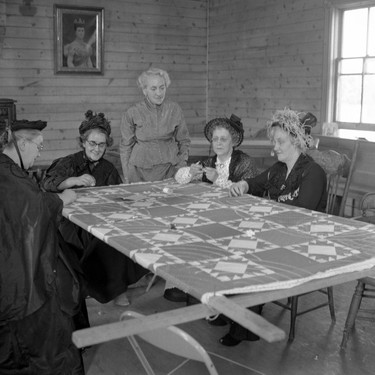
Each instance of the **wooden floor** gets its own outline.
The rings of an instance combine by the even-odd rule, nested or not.
[[[356,375],[375,374],[375,327],[374,322],[359,320],[349,340],[346,352],[340,352],[339,346],[347,313],[355,283],[348,283],[334,288],[337,323],[331,323],[328,307],[297,318],[296,338],[292,344],[288,344],[287,340],[271,344],[262,340],[255,342],[243,342],[235,347],[225,347],[218,343],[219,338],[227,332],[228,328],[211,326],[203,319],[180,326],[201,343],[209,353],[217,369],[219,374],[248,375]],[[146,374],[125,338],[89,348],[84,353],[86,375],[97,375],[101,374],[112,375],[136,375]],[[128,294],[132,304],[127,308],[116,307],[113,303],[101,304],[92,299],[87,299],[91,326],[117,321],[125,308],[147,314],[176,308],[184,304],[169,302],[163,298],[164,281],[159,280],[146,295],[145,288],[130,289]],[[181,358],[169,355],[147,346],[145,352],[157,374],[169,374],[182,362]],[[265,305],[263,312],[264,317],[288,332],[289,328],[289,312],[271,303]],[[203,365],[190,361],[172,373],[176,375],[191,374],[208,374]],[[318,293],[304,297],[303,303],[309,304],[314,300],[324,298],[323,294]],[[375,307],[375,302],[368,299],[363,303],[364,307]]]

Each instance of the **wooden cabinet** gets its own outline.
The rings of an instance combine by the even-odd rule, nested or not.
[[[4,99],[0,98],[0,122],[4,122],[7,124],[15,120],[16,120],[16,104],[15,106],[16,101],[11,99]]]

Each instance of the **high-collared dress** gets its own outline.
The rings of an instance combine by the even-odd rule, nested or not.
[[[187,165],[190,143],[189,133],[186,124],[181,107],[176,103],[167,99],[160,105],[155,105],[151,103],[146,99],[137,103],[129,108],[123,115],[120,128],[121,132],[120,153],[125,182],[156,181],[173,177],[177,169]]]

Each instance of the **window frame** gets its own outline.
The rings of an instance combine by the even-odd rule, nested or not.
[[[375,6],[375,0],[331,0],[326,9],[325,16],[324,60],[326,65],[323,70],[323,82],[327,83],[323,87],[322,117],[328,122],[337,122],[340,129],[361,130],[375,132],[375,123],[361,123],[343,122],[335,121],[335,116],[337,103],[338,65],[341,47],[341,37],[342,27],[341,23],[343,18],[342,15],[345,10],[362,8]]]

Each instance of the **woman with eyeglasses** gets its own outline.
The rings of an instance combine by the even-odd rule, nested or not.
[[[193,181],[201,181],[211,183],[222,188],[228,188],[234,183],[246,178],[250,178],[256,176],[258,172],[254,159],[237,148],[240,146],[243,140],[244,129],[240,118],[233,114],[228,118],[215,118],[207,123],[204,129],[204,133],[206,138],[210,143],[212,149],[215,155],[204,158],[200,161],[189,166],[183,167],[178,170],[175,175],[175,180],[182,185]],[[164,293],[164,298],[174,302],[179,302],[190,301],[191,297],[181,290],[175,287],[167,281]]]
[[[244,134],[243,125],[240,118],[233,114],[228,118],[216,118],[208,122],[205,127],[204,132],[206,139],[210,142],[210,146],[215,154],[193,164],[189,167],[182,167],[176,173],[175,177],[176,181],[182,184],[195,180],[199,180],[210,183],[225,188],[229,188],[233,182],[237,182],[243,179],[254,177],[258,172],[254,159],[242,151],[237,149],[242,143]]]
[[[107,147],[112,145],[113,141],[111,134],[110,122],[105,118],[103,113],[95,114],[90,110],[85,113],[86,118],[81,124],[79,128],[79,136],[78,141],[82,149],[81,151],[55,160],[48,169],[45,177],[42,182],[42,187],[48,191],[60,191],[69,188],[97,186],[116,185],[122,183],[121,177],[113,164],[104,158]]]
[[[16,120],[2,129],[4,123],[0,122],[0,190],[0,225],[1,229],[0,244],[0,374],[61,374],[84,375],[81,352],[72,344],[73,317],[79,309],[79,285],[75,282],[76,278],[67,262],[63,261],[61,255],[61,244],[58,233],[58,227],[62,213],[63,207],[73,202],[76,198],[75,192],[68,189],[58,194],[43,192],[34,179],[30,178],[27,170],[32,167],[42,148],[43,140],[42,130],[48,125],[45,121]]]
[[[149,271],[135,263],[127,257],[82,229],[67,220],[63,220],[60,229],[65,241],[72,246],[75,263],[84,275],[84,282],[88,294],[103,304],[113,300],[117,305],[126,306],[130,304],[125,293],[129,284],[133,284]],[[83,150],[76,153],[55,160],[46,172],[45,178],[41,181],[41,186],[47,191],[58,192],[68,188],[78,188],[83,187],[117,185],[123,183],[115,166],[105,158],[105,149],[113,143],[110,123],[105,117],[103,113],[95,114],[90,110],[85,113],[85,119],[79,127],[79,143]],[[88,325],[83,320],[82,325]]]

